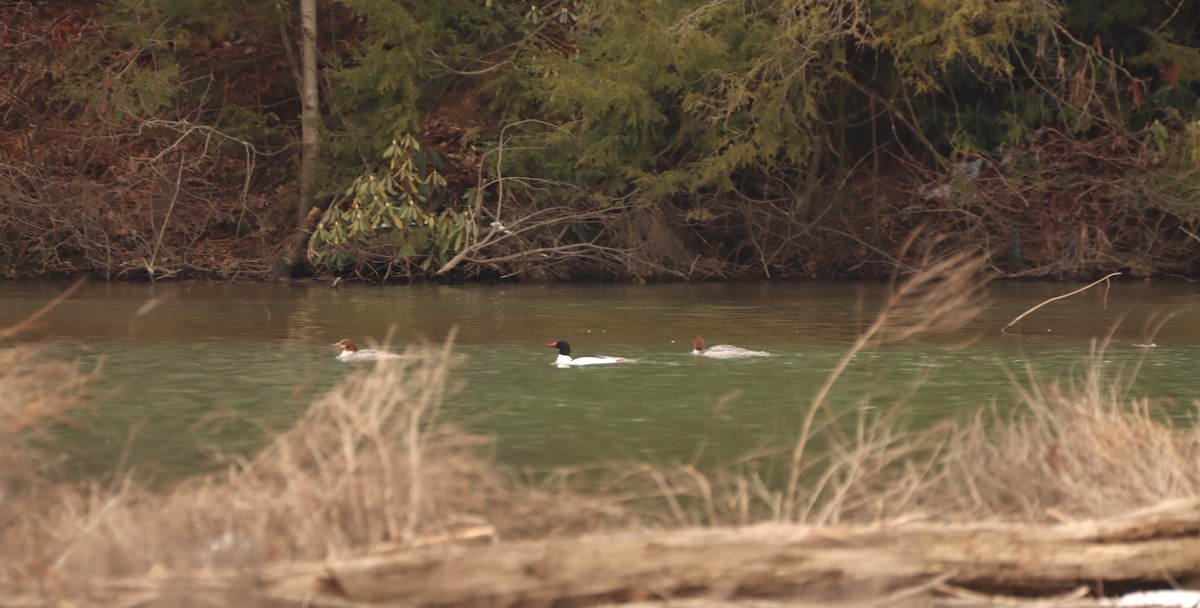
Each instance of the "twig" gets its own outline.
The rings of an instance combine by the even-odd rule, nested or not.
[[[179,169],[176,180],[175,189],[161,226],[155,243],[152,249],[149,262],[145,263],[151,283],[155,283],[155,266],[157,254],[160,248],[171,216],[177,202],[181,187],[182,181],[182,176],[185,165],[185,155],[181,153]]]
[[[41,317],[51,310],[55,308],[71,296],[77,290],[87,282],[86,278],[80,278],[60,294],[18,323],[0,331],[0,339],[6,339],[23,331],[29,327]]]
[[[1001,334],[1006,333],[1006,330],[1026,316],[1045,305],[1051,302],[1072,296],[1088,289],[1102,282],[1106,282],[1113,277],[1121,275],[1121,272],[1114,272],[1086,286],[1071,292],[1050,298],[1029,309],[1014,319],[1001,329]]]

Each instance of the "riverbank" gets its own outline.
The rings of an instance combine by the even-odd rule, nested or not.
[[[1092,279],[1117,270],[1134,277],[1200,276],[1196,260],[1197,128],[1196,7],[1117,5],[1098,11],[1082,0],[1021,4],[980,23],[950,7],[917,5],[902,20],[855,2],[839,4],[828,19],[799,19],[791,3],[768,3],[753,11],[696,9],[693,2],[670,1],[633,14],[614,5],[464,3],[454,8],[312,1],[303,9],[229,2],[163,7],[102,2],[0,3],[0,80],[8,87],[0,102],[0,276],[12,278],[90,272],[111,280],[238,279],[335,275],[375,282],[542,280],[676,281],[878,279],[913,269],[905,253],[924,246],[943,253],[976,250],[999,277]]]

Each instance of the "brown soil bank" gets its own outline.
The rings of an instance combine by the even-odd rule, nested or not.
[[[40,146],[0,162],[0,278],[89,274],[110,280],[233,279],[266,280],[283,277],[336,276],[377,282],[427,280],[634,280],[649,281],[874,279],[912,270],[902,256],[913,234],[941,253],[969,251],[983,255],[995,276],[1014,278],[1089,278],[1120,271],[1129,276],[1197,276],[1191,192],[1180,184],[1195,175],[1154,174],[1145,148],[1129,149],[1096,174],[1091,152],[1120,133],[1097,142],[1051,141],[1025,155],[1062,160],[1034,177],[1006,172],[1002,159],[978,157],[979,174],[968,179],[954,171],[933,171],[914,165],[879,174],[851,175],[833,188],[814,193],[804,205],[792,200],[745,202],[733,198],[708,203],[701,221],[694,210],[666,202],[651,205],[616,202],[595,206],[579,200],[537,204],[526,197],[485,201],[461,211],[463,239],[444,251],[424,251],[377,241],[342,252],[344,266],[290,264],[289,255],[309,237],[308,227],[295,227],[284,168],[250,169],[246,164],[263,163],[251,145],[204,130],[167,125],[92,125],[85,129],[65,119],[43,125]],[[452,182],[444,192],[459,197],[477,185]],[[214,137],[224,144],[190,156],[181,146],[205,148]],[[234,176],[268,170],[275,174],[236,182]],[[453,171],[475,174],[484,168],[466,165]],[[100,168],[84,168],[80,153]],[[492,223],[502,209],[505,222]]]

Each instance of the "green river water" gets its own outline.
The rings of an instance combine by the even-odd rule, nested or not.
[[[691,459],[702,444],[705,462],[730,461],[758,446],[791,444],[806,404],[883,301],[886,286],[874,283],[658,285],[360,286],[194,283],[157,284],[90,283],[46,316],[21,339],[46,346],[42,356],[102,365],[101,401],[58,439],[91,472],[102,473],[121,463],[149,475],[170,477],[210,467],[212,451],[250,452],[263,442],[263,427],[284,428],[318,394],[344,378],[352,366],[337,361],[331,343],[346,337],[363,344],[392,334],[395,349],[415,340],[441,341],[457,327],[456,351],[464,360],[457,376],[464,386],[443,404],[445,415],[470,429],[493,436],[500,461],[531,470],[627,458],[667,463]],[[1012,375],[1032,364],[1045,378],[1057,377],[1084,360],[1094,341],[1113,336],[1104,358],[1113,366],[1141,364],[1132,395],[1149,396],[1181,415],[1190,411],[1200,391],[1192,366],[1200,357],[1200,286],[1189,282],[1138,282],[1098,287],[1039,309],[1003,336],[998,329],[1035,304],[1081,286],[1061,283],[998,283],[988,287],[989,307],[960,333],[874,348],[860,354],[837,383],[830,403],[839,412],[888,407],[901,398],[919,424],[968,414],[983,406],[1012,404]],[[0,282],[0,327],[16,323],[69,286],[62,282]],[[572,369],[553,368],[554,351],[544,343],[568,339],[577,353],[635,357],[636,364]],[[772,352],[771,358],[712,360],[691,357],[689,338],[700,332],[710,344],[725,343]]]

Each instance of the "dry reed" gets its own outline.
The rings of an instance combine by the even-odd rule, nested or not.
[[[1098,343],[1070,376],[1046,380],[1028,366],[1023,377],[1012,376],[1015,403],[1002,414],[983,403],[976,414],[915,431],[902,408],[861,408],[847,433],[825,399],[855,355],[876,342],[902,340],[963,325],[982,307],[979,258],[965,254],[932,262],[896,288],[876,318],[847,352],[805,411],[800,436],[792,450],[787,486],[782,490],[760,478],[758,466],[700,473],[690,463],[676,467],[625,466],[608,490],[627,500],[654,498],[672,525],[746,525],[768,520],[820,525],[928,520],[956,522],[996,519],[1030,523],[1104,517],[1174,499],[1200,497],[1200,477],[1193,464],[1200,460],[1200,424],[1170,416],[1150,399],[1130,397],[1136,370],[1106,363],[1106,342]],[[821,438],[823,452],[811,455],[809,445]]]
[[[831,418],[834,414],[828,410],[827,399],[836,382],[858,354],[873,343],[905,341],[924,334],[953,331],[963,326],[977,315],[985,304],[982,293],[984,258],[976,252],[964,252],[932,260],[927,253],[914,274],[903,281],[894,283],[882,308],[873,321],[859,336],[843,356],[808,405],[802,419],[798,438],[793,446],[787,484],[781,498],[782,506],[777,515],[785,521],[805,521],[816,502],[825,498],[825,486],[819,486],[815,491],[802,487],[799,482],[812,465],[807,451],[814,434],[817,416],[823,414]],[[910,243],[919,236],[915,233],[910,238]],[[832,479],[826,475],[823,481]]]
[[[889,515],[923,516],[949,521],[992,519],[1026,522],[1067,521],[1108,516],[1172,499],[1200,497],[1200,476],[1194,464],[1200,460],[1200,429],[1193,416],[1181,421],[1148,398],[1129,396],[1135,373],[1105,360],[1105,343],[1097,343],[1081,367],[1065,379],[1042,380],[1033,369],[1026,367],[1024,380],[1013,379],[1018,403],[1010,414],[982,411],[968,420],[946,425],[925,436],[926,448],[937,445],[937,460],[928,464],[919,480],[913,475],[898,484],[912,486],[909,500],[889,506]]]
[[[53,457],[36,446],[52,424],[68,422],[70,412],[89,403],[90,385],[100,368],[86,370],[75,364],[42,358],[42,349],[27,346],[0,351],[0,523],[6,518],[3,510],[7,503],[16,499],[14,493],[38,479],[29,473],[48,466]]]

